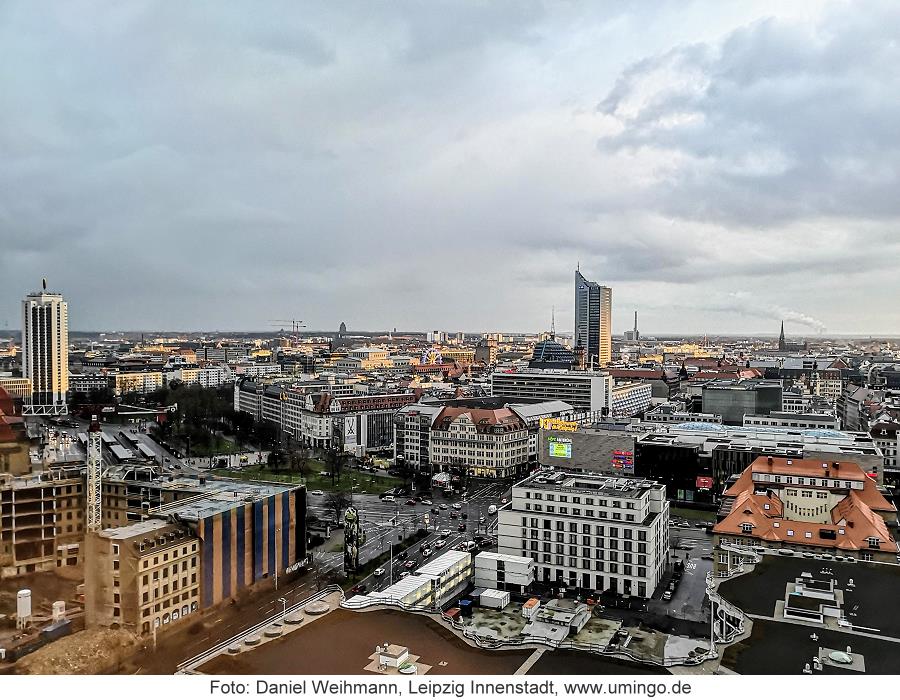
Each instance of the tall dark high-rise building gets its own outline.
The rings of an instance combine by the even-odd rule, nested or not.
[[[584,347],[587,364],[604,366],[612,360],[611,310],[612,306],[612,289],[586,279],[577,269],[575,275],[575,325],[574,342],[576,347]]]

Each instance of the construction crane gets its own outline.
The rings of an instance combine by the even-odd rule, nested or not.
[[[102,473],[102,431],[96,415],[92,416],[92,420],[88,430],[87,451],[87,484],[86,513],[86,528],[88,532],[99,532],[102,528],[102,495],[101,491]]]
[[[304,327],[304,324],[302,320],[290,319],[277,319],[275,320],[271,320],[268,322],[272,325],[277,326],[284,330],[284,324],[290,323],[291,325],[292,332],[295,336],[298,333],[300,328]]]

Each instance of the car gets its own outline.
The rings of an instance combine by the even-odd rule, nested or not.
[[[421,554],[423,558],[425,558],[429,557],[433,554],[433,550],[427,547],[426,547],[421,550]]]
[[[411,570],[417,566],[417,564],[416,560],[411,559],[407,561],[404,565],[407,570]]]
[[[430,512],[434,514],[439,514],[440,512],[440,510],[439,509],[435,507],[430,509]]]
[[[452,507],[453,509],[458,511],[462,509],[462,507],[463,507],[461,503],[454,503]]]
[[[409,500],[408,498],[405,502],[406,505],[416,505],[416,503],[415,499],[411,498]]]
[[[662,598],[665,601],[671,601],[672,599],[672,592],[667,590],[663,593]]]
[[[468,519],[468,515],[467,513],[463,513],[462,512],[461,517],[463,520],[467,520]]]
[[[398,559],[400,560],[404,560],[406,559],[408,555],[406,551],[405,550],[398,553]]]
[[[459,532],[463,532],[466,531],[467,527],[465,523],[460,523],[457,529],[458,529]]]
[[[703,521],[696,521],[694,524],[695,527],[700,528],[706,528],[708,524],[707,522]]]
[[[458,519],[459,516],[458,515],[455,511],[451,511],[450,516],[451,519]]]
[[[442,529],[440,533],[442,537],[446,538],[450,536],[451,535],[451,531],[450,530],[445,528],[446,529]]]
[[[383,502],[395,502],[396,500],[394,496],[390,495],[384,495],[380,497]]]
[[[700,557],[702,560],[713,561],[714,559],[712,555],[710,554],[705,554]]]
[[[421,503],[424,505],[429,506],[433,505],[433,502],[429,499],[422,499]]]
[[[448,508],[448,506],[447,505],[442,503],[439,507],[441,511],[442,510],[447,510]]]
[[[484,515],[481,515],[479,518],[479,524],[484,524],[486,521],[486,519]]]
[[[492,504],[488,508],[488,514],[492,515],[496,513],[497,511],[497,506]]]
[[[310,495],[315,496],[323,496],[324,494],[322,490],[314,490],[310,492]]]
[[[446,544],[446,540],[442,539],[441,539],[434,541],[434,545],[435,549],[439,549],[444,547]]]
[[[374,570],[373,575],[376,577],[380,577],[384,575],[385,574],[385,570],[383,567],[379,567]]]
[[[357,584],[350,589],[350,593],[354,594],[358,594],[362,595],[366,593],[367,589],[366,585],[362,583]]]

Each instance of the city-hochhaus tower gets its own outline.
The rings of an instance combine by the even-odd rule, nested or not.
[[[68,329],[67,304],[60,294],[47,292],[45,280],[42,291],[29,294],[22,302],[22,366],[23,376],[31,381],[31,395],[24,407],[24,413],[32,415],[59,415],[67,413],[68,369]]]
[[[575,323],[574,344],[584,348],[587,364],[603,366],[612,360],[612,335],[611,331],[612,289],[588,280],[576,269],[575,276]]]

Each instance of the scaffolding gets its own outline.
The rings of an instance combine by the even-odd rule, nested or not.
[[[102,471],[102,432],[95,416],[88,431],[87,454],[87,475],[86,514],[86,531],[91,532],[97,532],[101,530],[102,516],[102,500],[101,493]]]

